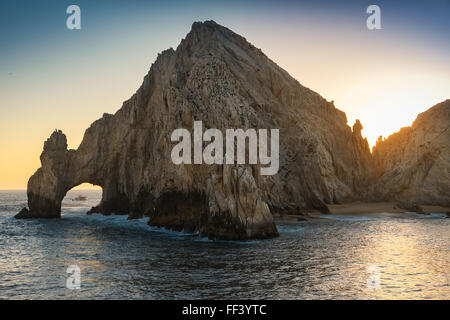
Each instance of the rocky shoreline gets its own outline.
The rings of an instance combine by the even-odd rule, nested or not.
[[[114,115],[105,114],[87,129],[78,150],[67,150],[67,137],[57,129],[45,143],[40,159],[42,166],[28,181],[28,208],[23,209],[15,218],[59,218],[61,214],[61,201],[69,190],[85,182],[103,187],[102,202],[89,213],[126,214],[131,218],[149,217],[149,224],[175,230],[195,230],[211,239],[241,240],[271,238],[279,235],[273,217],[286,212],[315,210],[325,214],[335,211],[333,206],[362,201],[416,201],[420,204],[450,206],[449,147],[450,99],[420,115],[411,127],[378,142],[371,154],[367,141],[361,134],[362,124],[358,121],[351,127],[347,125],[346,114],[318,94],[303,86],[240,35],[211,21],[193,23],[192,29],[176,50],[170,49],[160,54],[137,91]],[[260,164],[175,165],[171,160],[171,133],[178,128],[192,129],[195,121],[202,121],[205,128],[279,129],[280,142],[279,155],[280,164],[278,174],[271,176],[260,176]]]

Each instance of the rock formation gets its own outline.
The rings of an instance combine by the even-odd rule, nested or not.
[[[373,183],[372,158],[367,141],[361,137],[362,124],[357,120],[352,129],[347,125],[346,115],[316,93],[303,86],[242,37],[211,21],[193,24],[192,29],[176,50],[170,49],[161,53],[150,69],[138,91],[113,115],[106,114],[87,129],[78,150],[67,150],[66,136],[60,131],[55,131],[45,143],[41,159],[42,166],[28,181],[28,209],[22,210],[16,217],[23,218],[37,217],[55,218],[60,216],[62,199],[69,190],[85,181],[103,187],[102,202],[90,212],[128,214],[130,218],[147,216],[151,225],[192,232],[196,230],[212,239],[246,239],[274,237],[278,234],[271,213],[286,210],[316,209],[328,213],[327,204],[347,202],[370,197],[368,191]],[[280,129],[280,167],[277,175],[263,176],[259,174],[260,165],[174,165],[171,160],[171,133],[177,128],[185,128],[192,132],[193,122],[201,119],[205,128],[216,128],[223,131],[229,128],[243,128]],[[383,198],[382,181],[388,183],[391,165],[377,160],[380,183],[376,190]],[[376,149],[377,158],[384,157],[385,149],[378,145]],[[430,161],[425,158],[424,175]],[[431,139],[431,133],[425,136]]]
[[[391,135],[386,140],[379,140],[373,150],[374,169],[376,182],[370,192],[372,199],[397,200],[406,201],[413,205],[420,204],[439,205],[449,207],[450,203],[450,99],[433,106],[428,110],[418,115],[412,126],[403,128],[398,132]]]
[[[91,212],[127,214],[131,217],[149,216],[149,224],[179,230],[199,230],[201,234],[214,239],[244,239],[272,237],[278,235],[270,212],[287,208],[314,208],[327,212],[326,203],[346,202],[359,197],[367,184],[370,155],[367,141],[361,138],[361,124],[356,123],[353,132],[348,126],[345,114],[314,92],[304,87],[242,37],[212,21],[194,23],[191,31],[174,52],[171,48],[160,54],[138,90],[114,115],[106,114],[88,128],[78,150],[67,150],[66,136],[60,131],[55,131],[46,142],[41,157],[42,166],[30,179],[28,185],[28,198],[29,210],[22,211],[17,217],[60,217],[61,202],[67,191],[85,181],[103,187],[102,202]],[[230,128],[249,128],[280,129],[280,169],[276,176],[260,176],[258,165],[173,165],[170,155],[173,144],[170,140],[171,131],[178,128],[192,129],[194,120],[202,120],[205,127],[223,130]]]

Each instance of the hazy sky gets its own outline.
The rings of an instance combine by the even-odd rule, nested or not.
[[[363,132],[372,146],[379,135],[386,136],[411,123],[419,113],[450,96],[450,1],[318,1],[228,1],[221,3],[214,1],[105,1],[101,0],[81,1],[3,1],[0,5],[0,189],[24,189],[29,177],[40,165],[39,157],[44,142],[55,128],[62,129],[67,135],[70,148],[78,148],[85,129],[105,112],[114,113],[137,89],[158,53],[170,47],[175,48],[189,31],[193,21],[214,20],[240,34],[265,53],[301,83],[322,95],[326,100],[335,100],[335,106],[346,112],[349,126],[358,118],[364,126]],[[66,9],[71,3],[81,7],[81,30],[67,30],[66,25]],[[381,30],[368,30],[366,26],[366,9],[372,3],[381,7]]]

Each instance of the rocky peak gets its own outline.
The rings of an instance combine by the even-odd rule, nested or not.
[[[55,168],[63,163],[66,156],[67,148],[67,139],[64,133],[60,130],[55,130],[47,140],[44,144],[43,152],[40,157],[41,163],[47,166],[51,166]]]
[[[247,47],[250,44],[241,36],[235,33],[229,29],[216,23],[215,21],[209,20],[210,21],[198,22],[194,22],[190,31],[185,38],[181,41],[180,48],[184,48],[184,45],[188,45],[193,46],[201,44],[206,45],[208,44],[212,46],[217,45],[218,42],[226,43],[228,41],[240,42],[242,45],[244,42]]]
[[[55,130],[51,135],[46,141],[44,144],[44,151],[46,151],[67,150],[67,139],[64,133],[60,130]]]
[[[363,127],[360,121],[360,120],[357,119],[354,124],[352,128],[353,133],[357,135],[361,135],[361,130],[362,132]]]

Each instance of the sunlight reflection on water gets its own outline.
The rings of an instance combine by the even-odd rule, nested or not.
[[[25,193],[0,193],[0,298],[13,299],[109,298],[154,299],[198,299],[202,298],[221,299],[265,298],[276,299],[450,299],[450,219],[441,218],[419,219],[413,216],[405,219],[387,218],[347,220],[339,219],[314,222],[282,223],[278,225],[280,237],[264,241],[238,242],[215,242],[202,240],[196,235],[188,235],[147,227],[145,219],[128,221],[126,216],[86,216],[87,207],[97,204],[102,194],[97,191],[90,191],[88,203],[75,205],[65,199],[62,220],[16,220],[11,217],[27,202]],[[78,265],[81,270],[81,290],[70,290],[65,287],[68,265]],[[380,288],[374,290],[367,287],[367,269],[375,265],[380,271]]]

